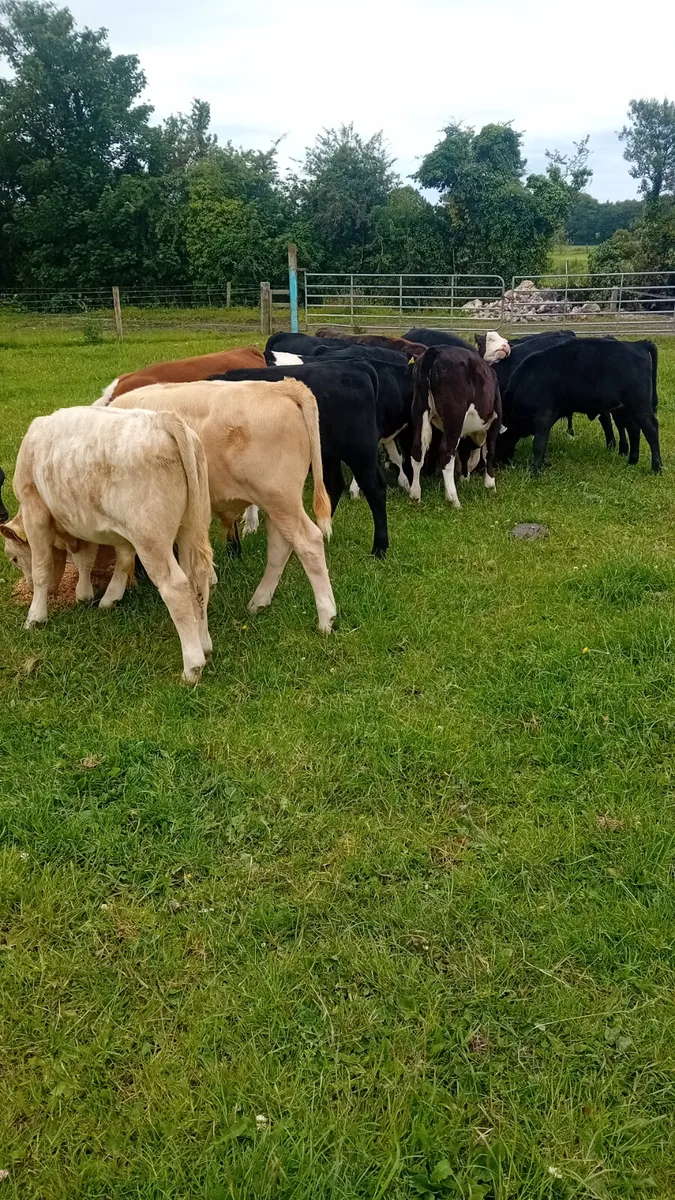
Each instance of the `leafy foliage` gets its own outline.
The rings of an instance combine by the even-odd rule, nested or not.
[[[602,243],[612,236],[618,229],[629,230],[634,228],[642,216],[645,202],[638,200],[630,200],[602,203],[588,193],[580,192],[574,201],[566,221],[565,230],[566,239],[573,245],[592,245]]]
[[[635,99],[630,102],[628,114],[629,124],[623,128],[620,136],[625,142],[624,158],[631,162],[630,175],[640,181],[640,192],[650,200],[657,200],[663,192],[675,193],[675,103],[666,99],[659,101],[655,99]]]
[[[434,203],[396,176],[382,131],[365,139],[350,124],[322,131],[289,178],[279,177],[276,143],[263,152],[219,144],[211,130],[209,103],[195,98],[190,110],[153,125],[151,106],[140,102],[146,80],[136,55],[112,55],[105,30],[78,29],[69,10],[41,0],[0,0],[0,56],[9,72],[0,82],[0,286],[70,291],[111,285],[163,287],[198,286],[256,288],[261,278],[284,282],[287,241],[296,241],[301,264],[313,270],[499,274],[503,276],[544,272],[553,241],[573,229],[575,242],[601,242],[623,224],[634,226],[638,207],[601,206],[583,191],[590,178],[588,137],[576,144],[572,155],[551,150],[546,175],[526,175],[521,134],[508,123],[489,123],[478,131],[454,122],[420,164],[415,183],[441,193]],[[673,189],[673,107],[669,102],[633,101],[626,151],[652,200]],[[650,238],[641,235],[641,260],[660,263],[669,252],[670,218],[662,208],[650,220]]]
[[[473,129],[454,124],[445,128],[443,140],[422,161],[416,177],[421,186],[439,190],[447,210],[453,237],[454,270],[501,274],[505,278],[528,271],[543,271],[554,235],[563,222],[571,202],[571,189],[559,172],[546,176],[530,175],[524,184],[522,178],[526,165],[521,154],[522,136],[507,125],[487,125],[477,135]]]

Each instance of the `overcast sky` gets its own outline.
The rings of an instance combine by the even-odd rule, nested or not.
[[[642,6],[625,0],[566,0],[561,6],[540,0],[350,0],[330,4],[307,0],[115,0],[70,0],[77,23],[108,27],[113,51],[138,53],[148,80],[146,99],[155,105],[157,119],[188,108],[195,95],[210,102],[214,129],[221,140],[263,149],[284,134],[279,156],[282,166],[299,157],[321,128],[351,122],[364,137],[382,128],[402,177],[415,170],[417,159],[433,147],[444,124],[457,119],[478,127],[489,121],[511,120],[524,134],[529,170],[543,170],[545,148],[571,149],[572,141],[590,132],[594,176],[590,191],[600,199],[623,199],[637,194],[617,138],[631,97],[675,95],[675,0],[651,0]]]

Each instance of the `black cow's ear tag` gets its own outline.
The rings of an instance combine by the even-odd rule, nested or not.
[[[409,360],[409,365],[414,365],[416,360],[414,359],[416,358],[412,357]]]

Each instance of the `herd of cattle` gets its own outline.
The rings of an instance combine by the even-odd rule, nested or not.
[[[336,611],[322,540],[331,534],[331,517],[345,488],[342,463],[352,470],[351,495],[364,494],[375,524],[372,554],[383,557],[388,547],[386,479],[377,455],[380,444],[398,473],[398,484],[419,502],[422,470],[441,469],[447,501],[460,507],[455,478],[482,471],[486,489],[495,487],[496,464],[511,462],[518,440],[533,435],[532,472],[541,472],[553,424],[580,412],[600,420],[608,448],[614,448],[617,425],[620,452],[637,464],[641,432],[649,444],[653,471],[661,471],[657,411],[657,348],[650,341],[620,342],[610,338],[577,338],[573,332],[548,333],[507,341],[494,331],[477,337],[475,348],[452,333],[414,327],[402,337],[281,334],[271,336],[264,351],[246,348],[154,365],[117,378],[91,406],[63,409],[33,421],[19,450],[13,484],[20,509],[11,521],[1,497],[4,474],[0,469],[0,525],[7,557],[23,571],[33,593],[25,627],[46,621],[48,595],[58,590],[68,555],[78,571],[77,600],[92,599],[91,573],[99,544],[115,547],[116,567],[99,605],[107,609],[122,598],[138,557],[166,604],[182,643],[184,681],[197,682],[211,648],[207,617],[210,586],[215,580],[209,530],[212,513],[220,519],[238,549],[240,517],[245,533],[257,528],[259,508],[267,517],[268,551],[265,573],[248,606],[253,613],[269,605],[292,550],[299,556],[313,588],[321,631],[330,632]],[[315,524],[303,507],[303,486],[311,465]]]

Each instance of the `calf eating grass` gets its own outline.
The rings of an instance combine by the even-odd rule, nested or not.
[[[254,347],[245,347],[210,354],[157,363],[123,375],[114,380],[94,403],[95,406],[107,406],[117,397],[145,386],[164,383],[181,383],[203,380],[216,373],[221,373],[232,369],[265,366],[265,358],[261,351]]]
[[[420,474],[432,436],[432,425],[443,431],[438,455],[447,499],[455,507],[461,507],[455,484],[455,464],[460,438],[470,438],[475,447],[467,466],[469,474],[485,447],[485,488],[495,488],[494,471],[496,444],[501,427],[501,398],[495,374],[475,352],[458,347],[433,346],[415,364],[413,380],[412,426],[413,430],[412,451],[413,480],[410,493],[412,499],[421,500]]]
[[[207,462],[199,437],[175,414],[75,407],[33,420],[19,450],[13,486],[21,507],[13,521],[0,525],[6,552],[33,585],[33,597],[25,624],[26,629],[47,621],[47,596],[60,582],[68,549],[78,571],[77,600],[92,599],[91,573],[99,543],[116,547],[116,566],[99,607],[108,608],[123,597],[137,555],[160,592],[179,635],[183,653],[183,681],[196,684],[212,646],[206,621],[213,559],[208,534],[210,518]],[[173,554],[174,542],[178,544],[178,563]]]
[[[267,514],[268,558],[266,571],[250,602],[249,611],[256,612],[270,604],[284,568],[293,550],[297,553],[313,588],[321,632],[329,633],[337,611],[326,564],[322,534],[331,536],[331,505],[324,486],[316,400],[309,388],[294,378],[274,382],[200,382],[147,387],[113,401],[112,408],[168,410],[180,415],[201,438],[207,455],[211,508],[229,530],[249,505],[257,505]],[[318,524],[311,522],[303,507],[303,487],[311,463],[314,482],[314,509]]]

